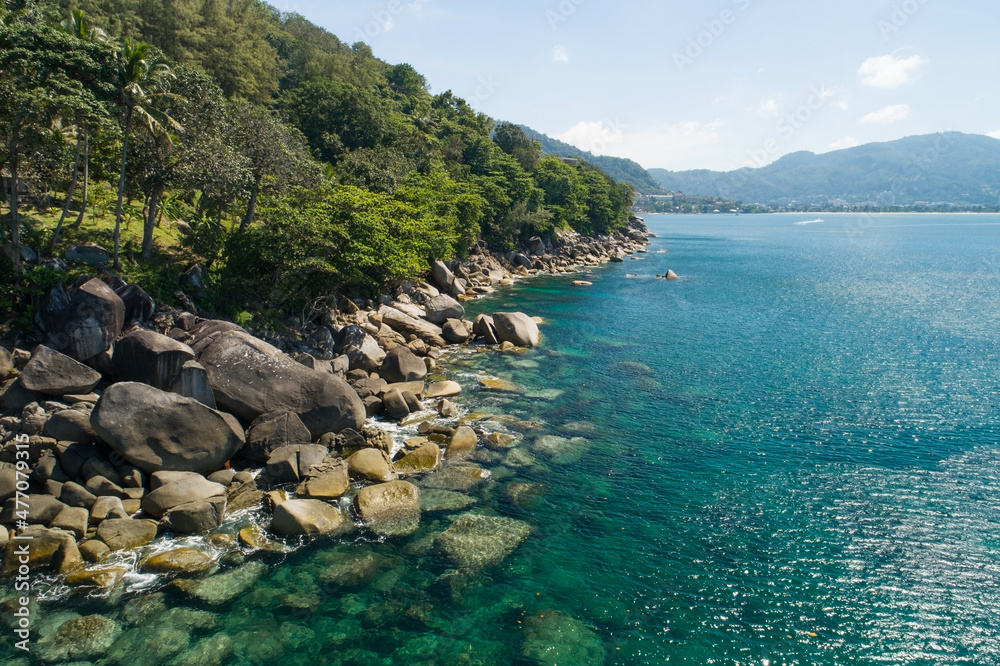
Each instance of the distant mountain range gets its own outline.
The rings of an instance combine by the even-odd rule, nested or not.
[[[629,159],[606,156],[599,156],[548,136],[524,125],[518,125],[528,137],[540,142],[543,153],[566,157],[579,157],[599,167],[616,181],[630,183],[641,193],[646,194],[663,192],[661,187],[650,173],[637,163]]]
[[[885,205],[908,205],[943,202],[957,204],[996,206],[1000,197],[1000,140],[985,136],[951,132],[911,137],[884,143],[874,143],[818,155],[806,151],[789,154],[762,168],[748,168],[727,172],[703,170],[679,171],[652,168],[648,172],[664,190],[692,195],[713,196],[745,203],[780,204],[792,201],[823,204],[840,201],[850,203],[879,202]]]

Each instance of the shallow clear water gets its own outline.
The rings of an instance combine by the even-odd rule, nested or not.
[[[453,577],[430,541],[461,512],[425,513],[418,535],[384,543],[361,535],[347,545],[318,541],[287,556],[272,556],[274,566],[254,588],[216,613],[215,623],[176,640],[173,655],[219,632],[233,639],[225,663],[519,663],[529,616],[555,610],[592,628],[564,638],[588,648],[562,664],[590,662],[602,651],[608,664],[1000,663],[1000,380],[997,333],[1000,316],[1000,216],[877,216],[872,223],[853,216],[821,215],[825,222],[799,226],[817,215],[787,216],[649,216],[650,253],[592,271],[593,287],[573,287],[575,276],[539,277],[471,305],[470,312],[516,309],[545,318],[543,346],[522,354],[465,353],[455,356],[445,373],[465,385],[461,407],[504,415],[478,425],[517,434],[519,454],[484,452],[479,462],[494,475],[468,494],[478,502],[467,510],[525,520],[534,533],[501,564],[474,576]],[[483,375],[511,379],[525,387],[522,394],[492,394],[474,387]],[[167,643],[148,625],[132,637]],[[168,593],[168,606],[193,606],[182,594]],[[542,436],[585,437],[546,447]],[[682,277],[674,283],[654,278],[670,267]]]

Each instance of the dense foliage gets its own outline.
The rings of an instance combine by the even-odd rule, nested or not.
[[[530,139],[539,143],[542,149],[543,153],[563,157],[579,157],[598,167],[615,180],[619,182],[631,184],[639,192],[645,194],[656,194],[665,192],[652,174],[633,160],[606,155],[596,155],[591,152],[548,136],[521,124],[520,128]]]
[[[421,274],[429,259],[461,256],[480,238],[504,248],[562,229],[606,233],[624,225],[635,196],[630,185],[617,184],[595,166],[542,156],[540,146],[514,125],[495,123],[449,92],[431,95],[426,80],[408,64],[391,65],[375,58],[365,44],[348,45],[296,14],[284,14],[257,0],[3,0],[0,33],[0,170],[7,178],[4,241],[13,277],[22,274],[19,243],[58,250],[72,239],[114,243],[114,266],[131,271],[161,262],[163,275],[175,275],[174,262],[199,262],[208,267],[214,305],[281,312],[337,290],[371,294]],[[134,224],[143,229],[139,248],[118,241]],[[42,218],[57,202],[64,206],[55,233]],[[113,231],[102,221],[113,212]],[[33,206],[35,218],[16,207]]]

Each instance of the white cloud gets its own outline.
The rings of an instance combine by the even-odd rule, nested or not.
[[[553,50],[553,56],[552,58],[553,62],[565,63],[569,63],[570,59],[568,54],[566,50],[563,46],[556,46]]]
[[[763,98],[755,110],[756,114],[761,117],[780,117],[784,111],[784,106],[777,96],[773,96],[769,98]]]
[[[605,125],[604,121],[591,122],[582,121],[557,137],[557,139],[598,155],[606,154],[609,144],[615,143],[622,138],[623,132],[622,128]]]
[[[839,150],[854,147],[859,145],[859,141],[853,136],[845,136],[831,143],[829,147],[834,150]]]
[[[699,164],[708,167],[723,166],[713,162],[724,157],[715,149],[724,146],[722,131],[724,124],[720,119],[706,123],[690,121],[647,128],[643,131],[631,131],[623,136],[616,144],[613,154],[627,156],[648,168],[659,167],[678,169],[687,169]]]
[[[987,133],[987,136],[997,139],[1000,139],[1000,130],[996,131]]]
[[[908,119],[910,114],[910,109],[909,105],[901,104],[886,107],[878,111],[865,115],[859,120],[859,124],[867,124],[888,125]]]
[[[918,55],[903,59],[890,54],[882,56],[870,58],[863,63],[859,69],[863,85],[883,89],[894,89],[916,80],[918,76],[920,68],[930,62]]]
[[[418,11],[423,8],[423,6],[427,4],[430,0],[414,0],[409,3],[409,7],[414,10]]]

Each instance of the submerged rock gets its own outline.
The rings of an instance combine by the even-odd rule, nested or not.
[[[460,569],[477,569],[498,564],[517,548],[531,534],[531,527],[526,523],[510,518],[472,514],[464,514],[454,521],[451,526],[438,536],[435,545],[445,558]]]
[[[355,506],[360,516],[369,527],[377,533],[388,536],[412,534],[417,528],[420,518],[420,491],[416,486],[404,481],[393,481],[363,488],[355,498]]]
[[[82,660],[95,659],[103,656],[115,641],[121,631],[121,627],[113,621],[100,615],[89,615],[68,620],[53,633],[46,636],[38,641],[37,650],[38,658],[45,663],[65,662],[71,660]]]
[[[566,465],[578,463],[589,449],[590,445],[587,439],[580,437],[575,437],[571,439],[550,435],[545,435],[537,438],[532,445],[532,449],[537,453],[545,456],[558,465]]]
[[[474,465],[464,464],[454,464],[439,471],[429,475],[422,480],[422,485],[427,488],[435,488],[463,492],[468,492],[477,486],[487,481],[491,475],[489,471]]]
[[[267,565],[259,561],[253,561],[234,570],[219,574],[200,580],[180,580],[174,581],[173,585],[193,597],[210,605],[217,606],[230,602],[248,590],[267,570]]]
[[[496,378],[484,378],[479,380],[480,385],[484,388],[495,391],[520,394],[525,392],[524,387],[512,381]]]
[[[525,658],[541,665],[562,664],[603,664],[605,659],[605,650],[602,642],[595,632],[583,622],[559,611],[545,610],[536,613],[527,620],[524,626],[524,640],[520,654]]]
[[[439,489],[429,488],[421,491],[420,503],[420,507],[423,512],[453,512],[465,509],[473,505],[477,502],[476,498],[470,496],[462,493]]]

